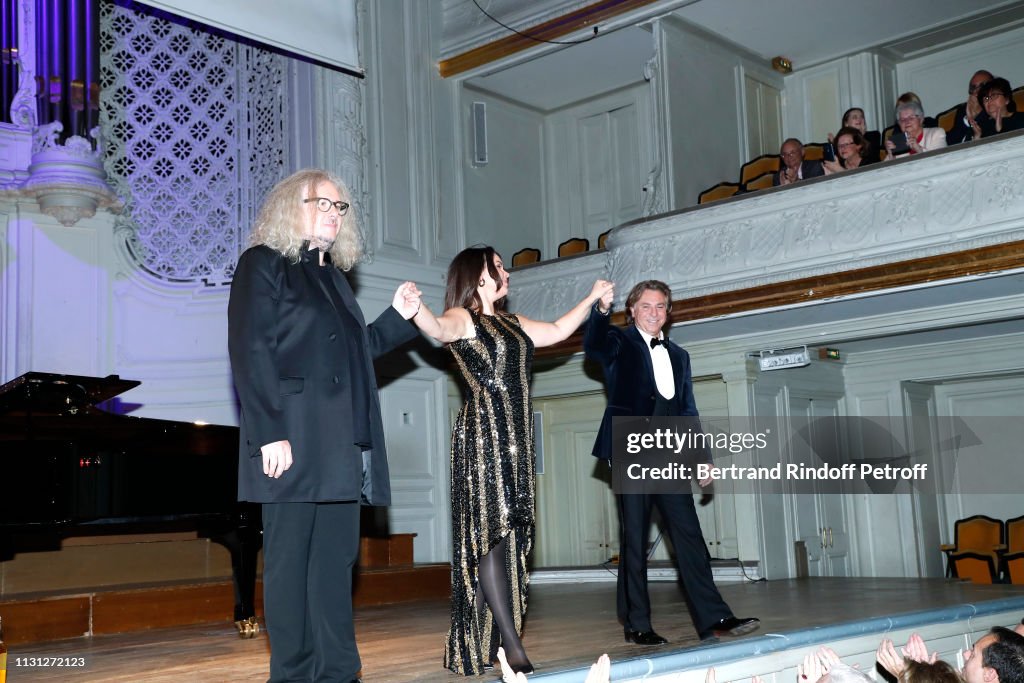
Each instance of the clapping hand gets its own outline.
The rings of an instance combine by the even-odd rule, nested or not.
[[[883,669],[897,679],[905,668],[905,660],[900,654],[896,652],[893,642],[889,639],[883,639],[876,651],[876,660]]]
[[[610,677],[610,660],[607,654],[602,654],[600,658],[592,665],[584,683],[609,683]]]
[[[923,640],[918,634],[914,633],[908,639],[907,644],[900,649],[905,659],[917,662],[931,664],[938,660],[938,652],[928,653],[927,648]]]
[[[806,655],[802,664],[798,665],[797,671],[798,675],[798,683],[816,683],[831,670],[834,665],[840,662],[838,655],[828,647],[822,647],[816,652]]]

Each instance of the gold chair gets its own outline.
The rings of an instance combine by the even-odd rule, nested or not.
[[[997,564],[991,555],[969,551],[955,552],[950,555],[950,559],[953,565],[957,577],[964,581],[979,584],[991,584],[996,582],[998,578]]]
[[[809,143],[804,145],[804,161],[821,161],[824,157],[824,145],[821,143]]]
[[[698,197],[698,204],[702,204],[730,197],[738,193],[741,188],[741,184],[728,182],[721,182],[714,186],[701,192]]]
[[[741,167],[740,182],[742,185],[746,185],[751,181],[767,173],[773,173],[778,171],[780,166],[780,160],[778,155],[770,154],[772,155],[763,155],[747,162]]]
[[[776,172],[767,172],[749,181],[744,185],[745,191],[753,191],[770,188],[773,186],[773,179]]]
[[[524,248],[514,253],[512,259],[512,266],[517,267],[538,262],[540,261],[541,253],[539,249],[533,248]]]
[[[1017,112],[1021,112],[1024,113],[1024,86],[1021,86],[1013,90],[1012,94],[1016,107]]]
[[[589,240],[585,238],[570,238],[558,246],[558,257],[563,257],[577,254],[585,252],[589,250]]]
[[[935,116],[939,127],[941,127],[948,133],[953,129],[956,124],[957,105]]]
[[[598,241],[598,249],[605,249],[608,237],[611,233],[611,229],[599,234]]]
[[[940,546],[941,550],[948,555],[947,573],[955,577],[959,576],[957,572],[958,565],[953,557],[967,553],[988,556],[992,561],[992,565],[997,573],[1001,565],[1001,555],[1006,549],[1003,523],[999,520],[983,515],[977,515],[956,521],[954,527],[954,543]]]
[[[1012,584],[1024,584],[1024,516],[1008,519],[1005,523],[1007,551],[1003,557],[1005,573]]]

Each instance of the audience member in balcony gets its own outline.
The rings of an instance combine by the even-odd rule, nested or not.
[[[513,674],[534,672],[520,638],[527,604],[528,558],[534,538],[535,463],[533,414],[528,381],[534,348],[563,342],[583,323],[595,303],[609,308],[614,292],[612,282],[597,280],[588,295],[555,322],[536,321],[503,310],[510,282],[501,257],[492,247],[468,247],[454,258],[448,269],[444,314],[436,316],[423,304],[413,321],[425,334],[447,345],[455,359],[467,389],[466,400],[453,425],[451,456],[452,557],[451,623],[445,644],[444,666],[459,674],[478,675],[491,666],[501,644]]]
[[[974,130],[975,122],[981,123],[988,116],[978,98],[978,91],[984,84],[993,79],[993,75],[988,70],[979,70],[972,75],[968,87],[968,97],[966,101],[958,106],[955,115],[954,127],[947,133],[947,144],[952,145],[970,141],[975,138]]]
[[[418,335],[408,321],[419,310],[418,290],[408,282],[396,290],[391,306],[367,325],[344,273],[361,260],[363,244],[344,183],[324,170],[306,169],[281,180],[266,196],[253,227],[250,247],[240,257],[232,283],[228,307],[228,346],[235,387],[241,404],[238,499],[262,504],[264,567],[264,610],[270,645],[270,682],[326,680],[355,682],[361,667],[353,624],[352,575],[359,549],[361,503],[383,506],[391,502],[385,444],[373,359]]]
[[[823,160],[822,164],[825,176],[860,167],[866,164],[865,157],[868,153],[869,145],[859,130],[852,127],[844,127],[833,137],[837,155],[837,160],[833,161]]]
[[[868,131],[863,109],[854,106],[845,112],[842,119],[842,128],[853,128],[860,132],[866,143],[866,148],[862,150],[860,166],[868,165],[880,161],[881,136],[878,131]],[[829,141],[834,144],[836,136],[829,134]]]
[[[822,176],[824,171],[820,162],[816,161],[804,161],[804,149],[801,141],[795,138],[790,138],[782,143],[780,150],[780,157],[781,161],[780,170],[773,175],[773,186],[789,185],[808,178]]]
[[[1024,114],[1017,113],[1009,82],[1003,78],[994,78],[979,89],[977,95],[983,106],[987,115],[983,120],[974,122],[974,140],[1024,128]]]
[[[897,122],[906,141],[905,147],[898,147],[892,138],[886,140],[887,160],[894,158],[926,152],[941,148],[946,147],[946,138],[945,131],[938,127],[927,127],[923,125],[925,120],[924,113],[919,101],[909,97],[913,93],[908,93],[900,98],[906,97],[905,101],[899,103],[896,107],[896,116]]]

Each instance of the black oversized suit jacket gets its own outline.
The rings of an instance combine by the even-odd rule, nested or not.
[[[592,454],[603,459],[610,459],[612,455],[612,430],[614,417],[633,416],[650,416],[654,409],[657,390],[650,350],[634,324],[624,329],[610,325],[610,316],[600,314],[595,303],[584,333],[583,346],[586,355],[602,364],[608,400]],[[692,375],[688,353],[666,337],[666,345],[673,371],[676,392],[671,400],[670,416],[698,416],[692,388]]]
[[[297,264],[267,246],[256,246],[243,253],[236,268],[228,309],[228,340],[233,376],[240,403],[239,499],[254,502],[319,502],[360,500],[362,493],[373,506],[390,504],[390,489],[383,428],[372,360],[417,335],[415,328],[390,306],[372,323],[367,325],[343,272],[327,265],[341,299],[362,329],[358,338],[338,339],[343,333],[342,320],[320,277],[316,251],[305,251]],[[278,480],[263,475],[260,447],[286,438],[291,444],[294,463]],[[372,444],[372,454],[364,487],[361,448],[354,443],[353,414],[368,414]],[[367,349],[363,386],[370,389],[353,395],[349,357],[339,351],[343,344]]]

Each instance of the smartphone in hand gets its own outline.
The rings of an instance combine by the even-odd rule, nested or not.
[[[831,162],[835,162],[836,158],[833,145],[831,142],[828,142],[823,144],[823,160]]]
[[[889,139],[891,140],[895,146],[891,153],[894,155],[904,154],[910,151],[909,145],[907,139],[906,133],[902,131],[894,131]]]

